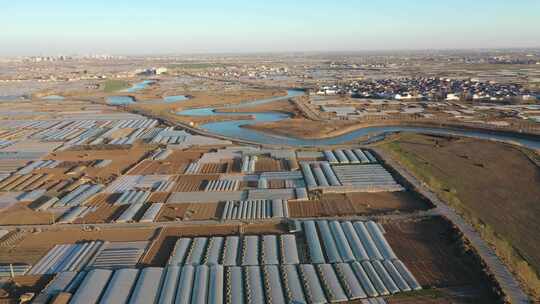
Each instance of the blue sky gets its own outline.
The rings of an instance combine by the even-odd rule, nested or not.
[[[323,1],[315,0],[265,0],[215,0],[181,1],[177,0],[115,1],[96,0],[92,1],[64,0],[0,0],[0,55],[29,55],[107,53],[112,54],[194,53],[239,52],[338,51],[372,50],[519,47],[540,47],[540,1],[536,0],[458,0],[450,1],[428,0],[400,0],[372,1],[352,0]]]

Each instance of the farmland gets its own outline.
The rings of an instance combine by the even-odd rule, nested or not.
[[[400,69],[378,62],[371,67],[312,57],[285,68],[287,59],[258,70],[251,59],[231,65],[226,56],[218,61],[167,61],[155,58],[137,62],[142,66],[120,73],[126,66],[110,67],[114,74],[74,83],[69,91],[44,75],[42,90],[23,97],[0,102],[0,301],[18,302],[25,291],[37,303],[173,302],[207,303],[439,303],[502,303],[507,299],[526,299],[519,284],[494,252],[464,220],[434,195],[433,191],[468,220],[511,266],[521,279],[528,284],[540,265],[538,241],[540,182],[536,153],[514,145],[463,138],[390,133],[372,137],[360,131],[349,136],[320,140],[299,140],[294,138],[325,138],[347,133],[362,126],[393,123],[396,116],[422,119],[423,115],[435,115],[433,119],[455,115],[461,119],[486,118],[478,123],[504,129],[504,122],[531,117],[539,111],[535,105],[513,104],[490,105],[444,101],[412,100],[351,98],[347,83],[365,86],[364,73],[375,73],[386,91],[396,80],[385,80],[387,73],[414,72],[416,59],[411,59]],[[461,80],[455,83],[480,90],[502,89],[517,92],[520,86]],[[257,123],[248,128],[280,135],[274,136],[242,128],[234,122],[197,129],[203,123],[248,118]],[[430,86],[439,79],[401,80],[397,81]],[[130,104],[116,104],[113,97],[130,97]],[[515,136],[517,142],[527,144],[532,136]],[[150,64],[172,68],[142,68]],[[233,135],[220,136],[221,127]]]
[[[129,87],[129,85],[127,82],[120,80],[107,80],[104,85],[104,92],[109,93],[115,92],[118,91],[125,89]]]
[[[437,192],[439,196],[447,201],[477,227],[489,241],[493,243],[498,252],[520,275],[528,283],[530,288],[540,291],[536,275],[540,268],[540,244],[535,237],[540,234],[538,221],[540,210],[537,203],[540,196],[540,169],[530,157],[535,154],[506,144],[460,138],[449,138],[407,134],[403,134],[382,146],[392,155],[411,170]],[[523,259],[533,268],[528,270],[519,259]]]

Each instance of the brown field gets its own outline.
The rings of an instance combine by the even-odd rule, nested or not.
[[[270,158],[272,157],[259,157],[257,160],[255,167],[255,172],[265,172],[269,171],[273,172],[278,171],[287,171],[289,170],[287,162],[285,160]]]
[[[158,221],[175,221],[176,218],[179,218],[183,220],[208,220],[217,219],[223,207],[221,203],[201,203],[191,204],[167,204],[163,207],[161,212],[158,218]]]
[[[190,162],[194,161],[199,159],[206,150],[191,149],[186,151],[178,150],[173,151],[166,159],[160,161],[144,160],[131,170],[129,172],[130,175],[145,175],[160,174],[167,175],[182,174]]]
[[[289,212],[291,217],[311,217],[334,216],[340,216],[384,213],[396,211],[409,212],[417,210],[424,210],[429,208],[428,203],[424,201],[414,193],[409,191],[401,192],[360,193],[334,194],[324,194],[319,200],[305,201],[289,201]]]
[[[82,218],[77,219],[74,223],[77,224],[101,223],[107,223],[111,222],[120,216],[129,206],[127,205],[118,205],[116,206],[109,204],[99,206],[97,210],[93,212],[88,213],[87,215]]]
[[[219,175],[181,175],[176,178],[176,184],[171,192],[193,192],[203,190],[206,185],[206,182],[210,180],[215,180],[219,179]]]
[[[346,196],[354,206],[364,205],[368,213],[381,213],[394,211],[398,210],[404,212],[409,212],[417,210],[426,210],[431,208],[431,203],[418,195],[414,192],[408,191],[402,191],[398,192],[390,192],[368,193],[347,193]]]
[[[242,225],[242,229],[244,234],[281,234],[286,233],[288,232],[288,228],[287,224],[283,223],[270,223],[258,224],[254,224]]]
[[[180,219],[184,219],[185,216],[190,204],[166,204],[162,209],[156,221],[161,222],[175,221],[177,218]]]
[[[232,160],[228,162],[218,163],[207,163],[202,166],[199,172],[201,174],[216,174],[229,173],[235,171],[233,170],[234,164]]]
[[[32,204],[29,202],[20,202],[1,212],[0,213],[0,225],[14,225],[37,224],[48,224],[52,223],[53,219],[56,220],[58,216],[52,213],[48,212],[35,211],[28,207]]]
[[[111,138],[114,139],[126,137],[130,135],[134,130],[135,129],[127,128],[123,128],[117,130],[111,134]]]
[[[148,200],[148,202],[155,203],[166,203],[167,200],[170,195],[170,193],[160,192],[153,192],[150,196]]]
[[[410,169],[417,177],[425,182],[441,197],[471,221],[487,240],[495,245],[497,251],[515,270],[519,268],[522,279],[535,281],[531,272],[540,272],[540,242],[537,237],[540,233],[540,173],[540,168],[529,157],[535,157],[534,152],[506,144],[473,139],[457,138],[447,138],[423,135],[403,134],[383,147],[390,155]],[[524,258],[535,270],[528,271],[519,260]],[[540,280],[529,286],[540,294]]]
[[[186,212],[186,218],[190,220],[204,220],[217,219],[223,208],[223,204],[217,203],[198,203],[194,204],[190,204]]]
[[[13,175],[7,178],[0,183],[0,191],[6,191],[4,192],[15,191],[30,191],[38,189],[44,186],[49,181],[50,175],[48,174],[28,174],[24,175]]]
[[[140,163],[133,169],[129,171],[129,175],[167,175],[180,174],[184,172],[189,163],[190,162],[181,162],[173,164],[169,162],[163,161],[145,160]]]
[[[227,121],[236,120],[248,120],[253,118],[249,115],[227,115],[205,116],[189,116],[179,115],[171,113],[164,113],[160,114],[165,116],[173,121],[176,121],[187,124],[192,124],[195,126],[202,125],[207,123]]]
[[[150,240],[156,230],[152,228],[128,229],[113,229],[86,231],[74,228],[65,228],[65,229],[42,231],[44,232],[27,233],[19,243],[15,247],[9,248],[0,248],[0,261],[7,263],[25,263],[34,264],[50,249],[56,244],[73,243],[80,241],[102,240],[109,241],[137,241]],[[24,255],[20,254],[24,251]]]
[[[271,189],[281,189],[285,188],[285,180],[269,180],[268,183],[268,188]]]
[[[409,293],[400,294],[386,298],[386,303],[391,304],[467,304],[478,303],[470,300],[476,298],[479,291],[467,289],[463,290],[458,290],[455,292],[452,290],[436,289],[438,290],[431,290]]]
[[[184,109],[211,106],[219,106],[237,104],[244,102],[279,96],[284,96],[287,94],[285,90],[261,89],[242,89],[244,90],[226,91],[221,90],[209,91],[210,90],[202,91],[195,91],[193,92],[187,91],[179,93],[178,95],[191,95],[191,99],[176,103],[145,104],[145,103],[138,104],[135,106],[146,108],[162,109],[179,108]]]
[[[121,196],[121,193],[111,193],[113,194],[105,193],[101,193],[96,195],[86,204],[86,206],[93,207],[99,207],[112,204]]]
[[[386,232],[385,236],[399,258],[404,262],[424,288],[429,287],[443,288],[454,287],[473,287],[479,294],[473,303],[496,303],[496,297],[490,292],[491,286],[487,276],[482,272],[481,265],[475,257],[466,253],[466,248],[462,246],[458,233],[452,228],[451,224],[442,218],[437,217],[419,221],[395,222],[384,224]]]
[[[253,125],[248,125],[244,127],[259,131],[280,135],[293,136],[293,137],[309,139],[331,137],[343,134],[357,128],[357,122],[335,120],[329,121],[316,121],[303,118],[292,118],[290,119],[282,120],[278,122],[272,122],[260,123]]]
[[[287,100],[280,100],[282,101],[277,101],[251,106],[237,108],[221,109],[218,111],[227,113],[258,112],[279,112],[296,116],[298,116],[300,113],[295,105],[291,102]]]
[[[128,169],[140,161],[151,149],[150,147],[142,146],[135,146],[130,149],[98,150],[88,150],[80,151],[68,150],[51,153],[46,159],[75,162],[100,160],[101,159],[109,159],[113,162],[108,166],[101,168],[90,167],[85,169],[84,174],[88,177],[97,181],[106,181],[122,174]]]

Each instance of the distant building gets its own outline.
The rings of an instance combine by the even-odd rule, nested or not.
[[[448,94],[447,95],[446,100],[449,101],[458,101],[460,100],[460,96],[458,94],[450,93]]]
[[[168,69],[164,67],[158,67],[160,68],[156,68],[155,71],[156,75],[166,74],[168,71]]]

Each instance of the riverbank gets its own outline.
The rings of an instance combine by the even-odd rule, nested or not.
[[[540,141],[540,134],[525,133],[501,128],[494,129],[486,127],[466,125],[455,123],[444,123],[437,121],[425,121],[415,120],[409,121],[385,120],[357,123],[359,122],[341,121],[315,121],[303,119],[290,119],[277,122],[264,123],[240,126],[244,128],[281,136],[291,136],[302,139],[327,139],[340,136],[362,129],[372,127],[395,126],[402,126],[436,128],[444,129],[477,131],[489,134],[504,134],[524,139]]]

